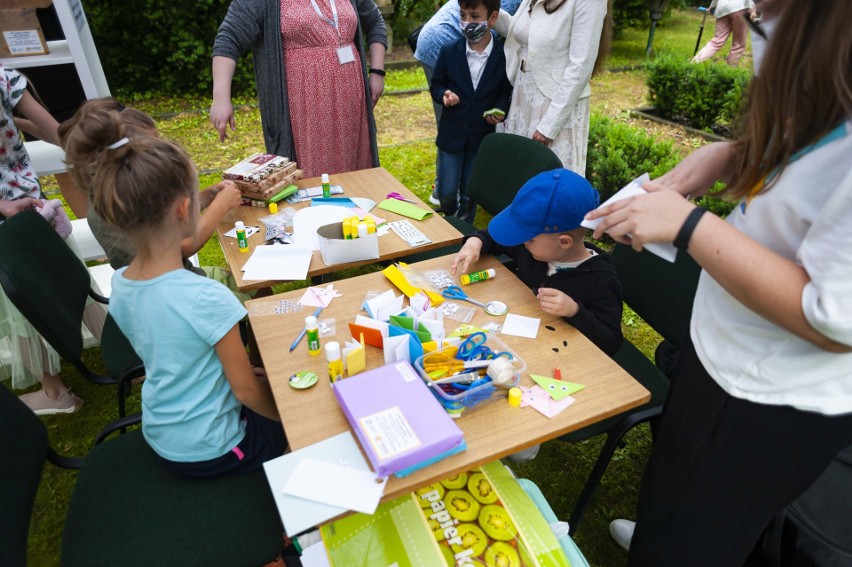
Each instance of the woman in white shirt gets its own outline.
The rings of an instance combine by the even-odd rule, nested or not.
[[[559,156],[566,168],[585,176],[590,113],[589,97],[591,93],[589,81],[594,72],[599,70],[608,51],[612,25],[606,0],[523,0],[513,16],[501,10],[495,29],[507,38],[504,46],[508,77],[514,88],[510,111],[504,123],[506,132],[528,137],[548,146]]]
[[[696,294],[691,325],[692,345],[685,349],[666,405],[640,493],[636,529],[629,547],[630,565],[743,566],[771,518],[817,479],[836,454],[852,443],[852,179],[852,35],[848,33],[852,4],[847,0],[802,0],[785,4],[777,23],[777,40],[768,44],[760,76],[752,80],[744,132],[737,142],[709,145],[693,153],[671,172],[645,187],[650,192],[590,212],[589,218],[604,217],[594,236],[606,233],[638,250],[647,242],[671,242],[689,253],[704,269]],[[717,179],[728,183],[728,194],[742,201],[726,221],[705,213],[682,197],[702,195]]]

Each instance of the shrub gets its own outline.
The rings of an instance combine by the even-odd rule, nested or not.
[[[87,0],[85,9],[106,76],[115,94],[124,95],[128,93],[165,92],[174,94],[193,93],[210,93],[212,88],[211,55],[214,38],[231,0],[196,0],[192,2],[178,2],[163,0]],[[249,57],[241,59],[234,76],[233,89],[234,93],[254,89],[253,67]]]
[[[670,141],[661,142],[640,129],[593,114],[591,119],[586,172],[586,177],[599,192],[603,202],[642,173],[648,172],[654,178],[666,172],[679,162],[681,158]]]
[[[687,122],[690,126],[707,131],[711,126],[720,125],[730,127],[739,114],[743,101],[743,96],[751,76],[748,70],[712,63],[692,64],[685,60],[672,56],[660,56],[654,61],[648,64],[648,74],[646,82],[649,89],[649,99],[663,118]]]

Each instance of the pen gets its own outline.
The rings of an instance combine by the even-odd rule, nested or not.
[[[290,347],[289,351],[292,352],[297,346],[306,333],[307,328],[303,326],[303,328],[300,333],[293,342]],[[315,317],[319,316],[323,309],[323,306],[319,306],[312,315]]]

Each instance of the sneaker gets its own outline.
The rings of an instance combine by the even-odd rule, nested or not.
[[[73,413],[81,408],[83,404],[83,400],[78,397],[69,388],[55,400],[49,397],[46,392],[42,389],[38,391],[20,395],[19,399],[24,403],[37,415],[49,415],[61,413]]]
[[[428,199],[429,203],[435,206],[440,207],[441,204],[436,193],[434,189],[433,190]]]
[[[612,537],[616,542],[621,547],[625,550],[629,550],[630,543],[633,536],[636,524],[632,521],[622,519],[618,519],[611,522],[609,526],[609,530]]]

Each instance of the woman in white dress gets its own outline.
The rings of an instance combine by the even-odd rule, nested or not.
[[[523,0],[513,17],[502,10],[495,29],[506,37],[505,50],[508,77],[515,88],[503,131],[528,137],[550,147],[561,159],[565,168],[585,176],[590,114],[589,98],[591,93],[589,82],[594,73],[599,70],[608,51],[612,22],[607,0]]]

